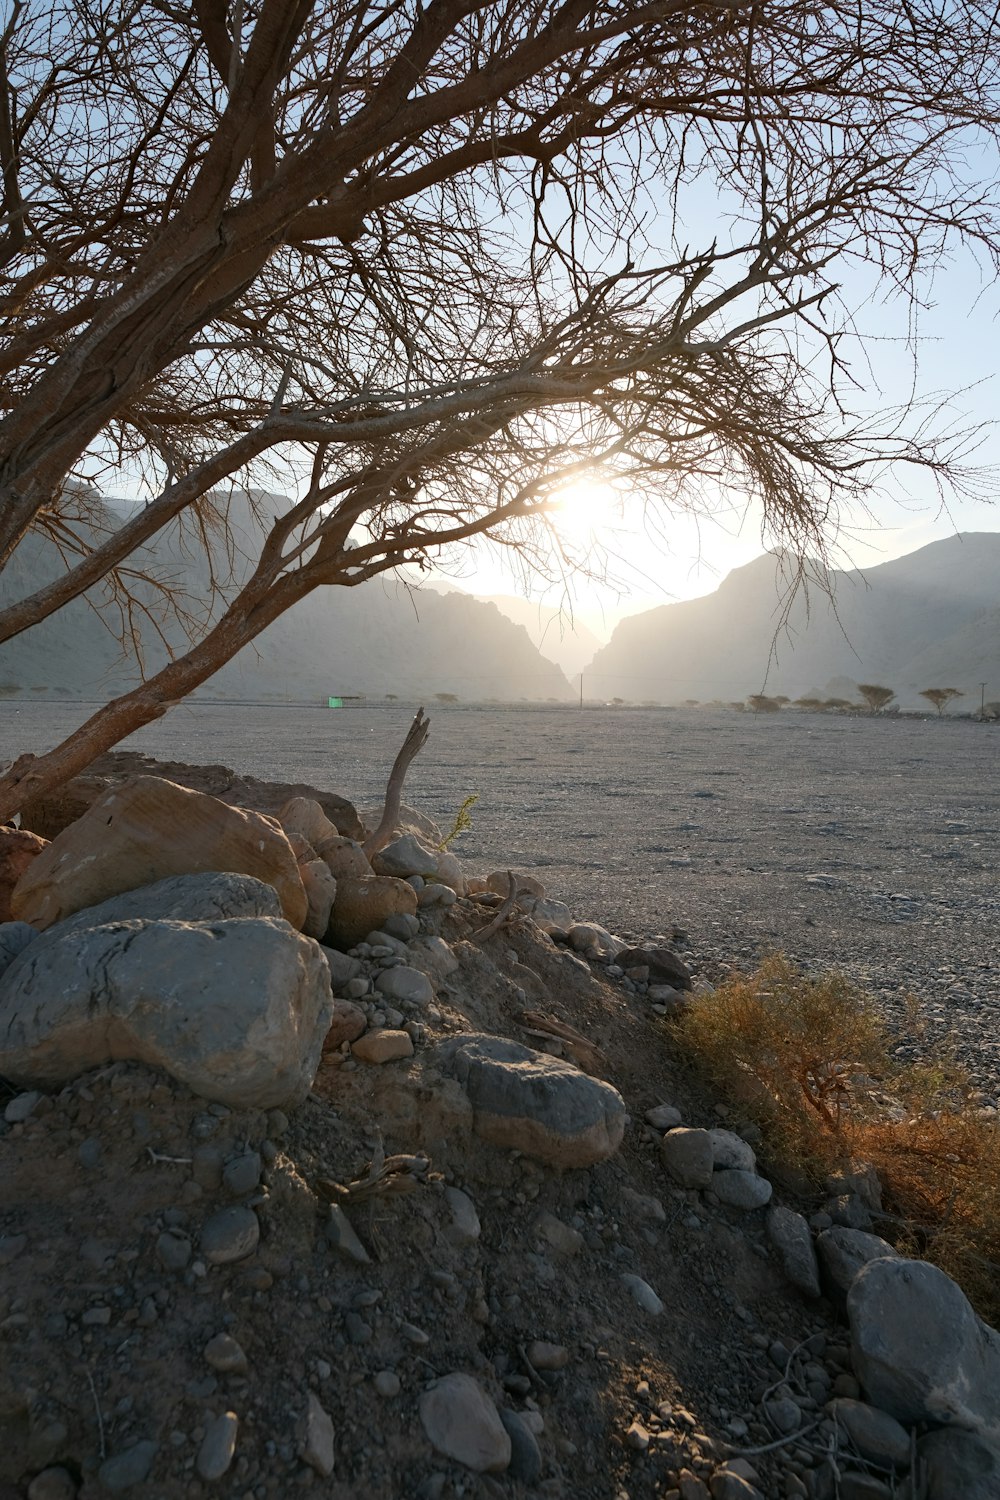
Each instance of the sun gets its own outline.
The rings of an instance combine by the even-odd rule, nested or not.
[[[557,528],[568,540],[590,541],[619,526],[622,518],[621,498],[612,485],[595,480],[582,479],[563,487],[554,498],[553,520]]]

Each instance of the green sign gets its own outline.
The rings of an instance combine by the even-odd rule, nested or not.
[[[328,708],[338,708],[343,706],[343,699],[340,697],[330,696],[328,699]]]

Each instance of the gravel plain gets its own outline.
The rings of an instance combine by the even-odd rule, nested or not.
[[[699,709],[629,710],[433,705],[430,741],[410,773],[405,797],[448,829],[463,798],[478,792],[472,828],[453,847],[471,871],[510,867],[534,871],[577,915],[635,939],[680,928],[689,934],[691,954],[710,978],[776,947],[809,967],[838,967],[881,997],[900,1028],[900,1048],[918,1049],[902,1000],[912,993],[931,1035],[949,1034],[980,1086],[994,1099],[1000,1086],[1000,727],[964,719],[826,717],[790,711],[768,718]],[[225,765],[255,776],[304,781],[342,793],[364,808],[380,802],[388,769],[414,710],[398,703],[336,710],[308,706],[186,705],[124,743],[154,756]],[[82,719],[81,706],[6,702],[0,710],[0,759],[53,745]]]

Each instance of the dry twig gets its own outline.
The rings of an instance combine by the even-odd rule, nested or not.
[[[406,737],[396,757],[388,780],[383,811],[379,824],[363,845],[365,855],[370,859],[388,844],[392,837],[399,813],[403,787],[408,768],[425,744],[429,733],[429,719],[425,717],[422,705],[417,711]]]

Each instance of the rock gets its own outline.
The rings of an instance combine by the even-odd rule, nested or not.
[[[836,1197],[853,1195],[861,1199],[866,1208],[876,1213],[882,1210],[882,1194],[881,1185],[877,1171],[873,1164],[859,1161],[852,1161],[849,1166],[828,1177],[826,1181],[827,1191]]]
[[[511,1441],[511,1457],[507,1472],[511,1479],[529,1486],[535,1485],[540,1477],[542,1469],[542,1456],[536,1437],[520,1414],[502,1407],[499,1411],[500,1419]]]
[[[322,939],[327,931],[337,888],[336,880],[326,863],[319,857],[299,862],[297,866],[299,875],[307,901],[307,912],[301,928],[304,934],[316,939]]]
[[[240,1421],[234,1412],[228,1411],[219,1415],[208,1423],[196,1459],[196,1469],[202,1479],[210,1482],[220,1478],[227,1472],[233,1460]]]
[[[977,1434],[959,1430],[942,1430],[927,1434],[917,1441],[917,1455],[925,1486],[920,1492],[921,1500],[996,1500],[1000,1493],[1000,1447]],[[905,1500],[913,1500],[912,1491],[904,1491]]]
[[[494,1403],[471,1376],[461,1373],[450,1373],[439,1380],[420,1397],[419,1412],[424,1430],[434,1449],[477,1473],[500,1473],[507,1469],[511,1458],[511,1441]]]
[[[27,1487],[27,1500],[74,1500],[77,1493],[77,1482],[71,1473],[61,1465],[47,1468],[35,1476]]]
[[[582,1234],[571,1226],[564,1223],[554,1215],[546,1211],[540,1214],[535,1223],[535,1229],[557,1253],[569,1256],[579,1253],[585,1243]]]
[[[162,1067],[201,1096],[239,1108],[298,1104],[305,1098],[315,1076],[332,1009],[329,972],[318,946],[278,918],[259,918],[192,924],[173,921],[141,921],[49,936],[29,946],[0,979],[0,1074],[23,1085],[63,1083],[113,1060],[125,1058]]]
[[[898,1252],[887,1241],[875,1235],[841,1226],[836,1226],[820,1233],[816,1242],[818,1256],[825,1275],[839,1293],[846,1296],[858,1272],[870,1261],[885,1258],[898,1259]]]
[[[660,1143],[661,1158],[668,1174],[684,1187],[702,1189],[713,1186],[713,1150],[711,1134],[708,1130],[680,1127],[667,1131]]]
[[[28,1239],[26,1234],[0,1235],[0,1268],[11,1264],[27,1247]]]
[[[438,881],[425,883],[418,893],[418,908],[422,910],[434,905],[447,907],[454,904],[457,899],[456,893],[450,886]]]
[[[684,1468],[679,1472],[677,1489],[681,1500],[710,1500],[710,1493],[706,1484],[695,1474],[691,1470]]]
[[[584,1074],[567,1063],[505,1039],[477,1034],[466,1034],[450,1040],[442,1049],[442,1054],[453,1059],[455,1072],[472,1105],[474,1133],[498,1146],[517,1149],[557,1167],[587,1167],[615,1153],[623,1138],[626,1114],[624,1102],[614,1087]]]
[[[419,934],[420,928],[419,917],[407,914],[397,914],[386,919],[383,925],[383,931],[390,936],[402,941],[407,944]]]
[[[535,877],[515,871],[498,870],[489,873],[486,877],[486,887],[488,891],[506,898],[509,893],[509,873],[513,873],[517,890],[538,900],[545,900],[545,889],[542,883]]]
[[[763,1500],[762,1492],[745,1478],[729,1469],[723,1469],[715,1473],[710,1480],[710,1492],[713,1500]]]
[[[462,1245],[473,1243],[479,1239],[481,1234],[481,1225],[474,1202],[468,1194],[458,1188],[449,1186],[445,1188],[445,1199],[451,1213],[450,1238],[456,1243]]]
[[[637,1452],[643,1453],[648,1451],[650,1443],[650,1435],[648,1430],[642,1422],[634,1418],[625,1434],[624,1440],[626,1446]]]
[[[278,893],[273,886],[253,876],[238,873],[208,872],[173,876],[111,897],[94,906],[84,908],[48,929],[41,941],[47,944],[70,934],[122,922],[163,920],[202,924],[230,919],[263,917],[280,918],[282,914]]]
[[[291,847],[283,831],[267,816],[226,805],[218,800],[155,777],[137,777],[100,797],[80,819],[56,837],[20,879],[11,896],[13,915],[42,928],[115,895],[154,883],[168,876],[207,871],[232,871],[257,877],[277,890],[284,917],[298,930],[306,918],[307,902]]]
[[[217,1265],[228,1264],[244,1259],[255,1251],[259,1242],[260,1228],[257,1216],[251,1208],[244,1206],[231,1206],[217,1211],[208,1218],[202,1228],[200,1238],[200,1250],[205,1259],[211,1264]]]
[[[872,1220],[871,1213],[863,1199],[855,1193],[849,1193],[828,1200],[824,1206],[834,1224],[863,1232],[870,1232],[872,1228]]]
[[[387,845],[373,857],[371,862],[376,874],[404,879],[416,873],[430,880],[438,875],[438,858],[436,853],[427,848],[412,834],[405,834]]]
[[[379,993],[392,1001],[410,1003],[421,1007],[430,1004],[434,998],[434,990],[429,978],[419,970],[402,964],[382,971],[375,979],[375,986]]]
[[[595,952],[602,957],[615,958],[626,945],[601,925],[594,923],[576,923],[571,926],[568,932],[568,941],[575,951],[584,954]]]
[[[944,1272],[926,1262],[882,1258],[868,1263],[856,1275],[847,1297],[847,1311],[851,1329],[853,1368],[870,1402],[905,1423],[928,1422],[966,1427],[997,1443],[1000,1439],[1000,1334],[979,1319],[962,1291]]]
[[[322,857],[321,850],[327,842],[341,840],[338,830],[315,799],[303,796],[288,798],[279,808],[275,817],[289,837],[296,835],[303,839]]]
[[[335,837],[324,841],[317,851],[338,883],[343,879],[366,880],[374,878],[374,871],[361,845],[350,838]]]
[[[352,1054],[368,1064],[379,1065],[394,1060],[410,1057],[414,1054],[413,1040],[407,1031],[384,1029],[367,1033],[356,1041],[352,1046]]]
[[[359,1264],[366,1264],[371,1261],[368,1253],[350,1222],[344,1210],[335,1204],[331,1204],[329,1210],[325,1231],[327,1238],[331,1245],[347,1258]]]
[[[7,1103],[4,1112],[4,1118],[7,1123],[12,1124],[22,1123],[30,1118],[43,1096],[39,1091],[33,1090],[19,1093]]]
[[[12,918],[11,898],[14,888],[30,869],[32,864],[48,846],[48,840],[30,831],[25,826],[19,829],[3,826],[0,830],[0,923],[7,924]]]
[[[358,1005],[351,1001],[342,999],[334,999],[332,1016],[330,1026],[323,1043],[324,1052],[338,1050],[345,1042],[352,1043],[365,1033],[368,1021],[365,1011]]]
[[[648,967],[650,980],[654,983],[665,983],[679,990],[690,990],[692,986],[691,974],[686,965],[672,950],[661,946],[622,948],[617,955],[617,962],[626,970],[632,967]]]
[[[714,1128],[708,1132],[712,1142],[713,1165],[714,1169],[730,1169],[756,1172],[756,1156],[750,1144],[730,1130]]]
[[[770,1182],[753,1172],[735,1169],[723,1169],[714,1173],[710,1188],[722,1202],[730,1206],[747,1211],[752,1211],[765,1205],[771,1200],[772,1188]]]
[[[234,1158],[225,1165],[222,1176],[222,1184],[228,1194],[233,1197],[244,1197],[255,1191],[260,1182],[262,1166],[261,1155],[255,1151],[248,1151]]]
[[[100,1483],[113,1494],[122,1493],[147,1479],[158,1451],[158,1444],[148,1440],[138,1442],[130,1448],[108,1458],[101,1464],[98,1474]]]
[[[459,961],[449,944],[437,935],[422,935],[408,944],[410,962],[434,980],[442,981],[460,968]]]
[[[362,966],[359,960],[321,943],[321,949],[327,961],[330,972],[331,984],[335,994],[339,993],[349,982],[360,974]]]
[[[621,1278],[623,1283],[630,1292],[637,1303],[644,1311],[654,1316],[658,1316],[665,1311],[665,1305],[648,1283],[640,1277],[632,1273],[624,1273]]]
[[[541,1340],[533,1340],[527,1346],[525,1351],[529,1362],[536,1370],[557,1371],[566,1368],[570,1360],[569,1350],[565,1346]]]
[[[570,910],[566,904],[553,899],[533,898],[524,900],[521,904],[541,930],[546,933],[565,932],[572,924],[572,916]]]
[[[158,1261],[167,1270],[175,1273],[184,1270],[189,1263],[192,1251],[191,1241],[180,1229],[169,1228],[158,1236],[155,1248]]]
[[[766,1227],[769,1238],[777,1253],[787,1279],[807,1297],[820,1296],[819,1265],[810,1227],[804,1216],[784,1206],[776,1205],[770,1208],[766,1218]]]
[[[302,1451],[303,1461],[324,1479],[332,1473],[335,1465],[333,1421],[314,1393],[310,1391],[307,1398],[306,1427]]]
[[[437,853],[437,881],[450,888],[457,897],[467,894],[467,883],[458,858],[452,853],[445,849]]]
[[[26,922],[6,921],[0,924],[0,974],[2,974],[30,943],[37,939],[38,934],[35,928]]]
[[[670,1130],[682,1124],[682,1112],[674,1106],[667,1104],[661,1104],[646,1111],[644,1117],[645,1121],[655,1129],[663,1131]]]
[[[905,1428],[886,1412],[860,1401],[839,1398],[830,1402],[826,1409],[863,1458],[887,1468],[893,1466],[902,1471],[910,1466],[910,1438]]]
[[[780,1433],[789,1434],[797,1431],[802,1422],[802,1412],[797,1403],[790,1396],[777,1396],[764,1403],[764,1410],[774,1428]]]
[[[329,938],[336,947],[348,949],[361,942],[368,933],[379,928],[386,918],[400,914],[415,915],[417,908],[417,894],[405,880],[376,876],[366,879],[338,876],[336,897],[330,921]]]
[[[377,1393],[384,1399],[392,1399],[400,1393],[401,1383],[399,1376],[392,1370],[379,1370],[372,1378],[373,1385]]]
[[[623,1200],[638,1218],[660,1223],[666,1223],[666,1212],[661,1201],[656,1197],[639,1193],[630,1187],[625,1185],[620,1192]]]
[[[203,1356],[211,1368],[221,1373],[230,1374],[245,1374],[249,1368],[246,1353],[237,1340],[227,1333],[220,1333],[211,1339],[206,1345],[203,1351]]]

